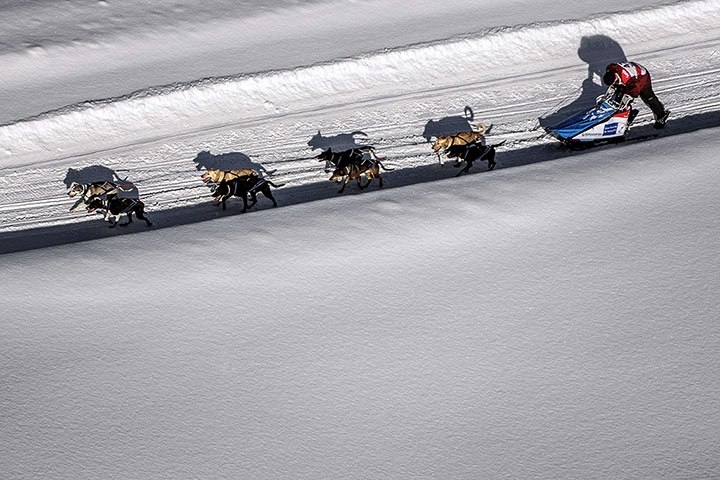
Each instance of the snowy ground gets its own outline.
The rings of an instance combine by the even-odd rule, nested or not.
[[[73,1],[57,6],[25,1],[0,8],[10,25],[0,36],[0,97],[4,106],[0,130],[0,256],[3,279],[0,363],[0,478],[548,478],[708,479],[720,477],[720,390],[719,261],[720,1],[634,2],[641,11],[628,11],[626,2],[469,2],[428,2],[280,1],[271,10],[258,1],[177,3],[152,9],[142,2]],[[650,68],[657,93],[674,113],[661,138],[580,152],[566,152],[541,135],[538,118],[588,105],[602,89],[597,75],[608,61],[626,57]],[[135,184],[156,226],[108,230],[98,217],[68,213],[67,183],[121,177]],[[281,208],[271,209],[264,197],[252,212],[241,216],[236,202],[224,214],[213,207],[198,174],[206,167],[256,166],[284,185],[276,194]],[[488,141],[504,141],[494,172],[476,164],[470,176],[455,178],[452,166],[439,167],[426,137],[479,120],[493,125]],[[373,143],[390,167],[383,190],[349,188],[341,197],[314,156],[322,147]],[[652,132],[649,110],[643,106],[633,136]]]

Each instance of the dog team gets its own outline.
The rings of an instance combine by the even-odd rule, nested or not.
[[[104,212],[104,220],[111,223],[110,227],[130,225],[133,213],[149,227],[152,223],[145,214],[145,204],[138,198],[119,197],[121,192],[129,192],[133,190],[132,186],[106,181],[85,184],[75,182],[71,184],[67,193],[70,198],[79,197],[69,211],[73,212],[84,206],[87,212]],[[331,174],[329,181],[343,184],[337,193],[343,193],[347,184],[354,180],[361,190],[367,188],[373,179],[377,179],[380,189],[384,185],[380,170],[390,171],[382,163],[383,158],[377,156],[373,146],[364,146],[336,152],[329,148],[315,157],[319,161],[325,161],[325,171]],[[227,200],[234,196],[242,199],[243,203],[242,214],[257,203],[257,194],[261,193],[272,202],[274,208],[277,204],[270,187],[279,188],[285,184],[276,184],[260,175],[258,171],[250,168],[231,170],[208,169],[200,176],[204,184],[213,184],[212,199],[225,210]],[[495,160],[496,148],[503,144],[485,145],[486,126],[479,122],[475,130],[466,131],[450,135],[438,135],[431,149],[438,154],[440,165],[444,164],[443,156],[456,159],[454,166],[459,167],[465,162],[465,166],[455,177],[468,173],[475,161],[488,161],[488,170],[492,170],[496,164]],[[127,215],[127,222],[118,223],[122,215]],[[363,185],[362,176],[368,181]]]

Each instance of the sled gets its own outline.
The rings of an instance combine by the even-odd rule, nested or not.
[[[606,94],[598,98],[597,104],[589,109],[576,113],[563,121],[553,126],[545,128],[546,132],[566,145],[571,146],[589,146],[601,143],[623,141],[631,123],[631,107],[632,97],[620,93],[610,88]]]

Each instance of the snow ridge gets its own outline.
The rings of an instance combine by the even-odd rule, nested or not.
[[[465,37],[389,50],[286,71],[273,71],[227,78],[213,78],[190,83],[157,87],[118,98],[87,102],[0,127],[0,161],[3,168],[12,168],[46,159],[84,154],[89,144],[98,151],[224,125],[258,121],[274,117],[319,109],[329,104],[338,105],[361,102],[472,83],[479,84],[513,76],[538,73],[540,65],[550,68],[573,68],[578,66],[556,64],[555,58],[565,58],[568,46],[574,49],[583,36],[604,35],[618,42],[636,45],[657,40],[659,31],[666,38],[689,31],[700,32],[717,29],[716,20],[720,14],[720,3],[716,0],[697,0],[630,13],[608,14],[580,21],[567,21],[499,28]]]

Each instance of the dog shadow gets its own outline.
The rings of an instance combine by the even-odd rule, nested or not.
[[[607,64],[614,62],[623,62],[627,61],[624,51],[618,42],[605,35],[582,36],[578,53],[579,58],[588,64],[587,75],[581,86],[581,92],[578,98],[549,115],[538,119],[541,127],[552,127],[574,114],[590,107],[595,104],[597,97],[605,93],[607,89],[602,80]]]
[[[213,154],[209,151],[200,151],[193,161],[196,163],[195,167],[198,171],[210,169],[222,170],[225,171],[250,168],[264,174],[270,174],[274,172],[267,171],[263,165],[252,160],[246,154],[239,152],[233,152],[217,154]]]
[[[63,181],[67,190],[69,189],[72,183],[90,184],[96,182],[112,182],[121,185],[124,189],[119,193],[118,197],[139,198],[139,191],[133,182],[119,176],[115,170],[101,165],[94,165],[78,169],[69,168]]]
[[[346,133],[330,136],[325,136],[319,130],[306,144],[313,150],[319,149],[323,151],[330,149],[337,152],[342,151],[368,146],[368,144],[360,144],[355,136],[362,136],[368,138],[367,134],[361,131],[355,131],[351,133]]]
[[[438,137],[442,135],[453,135],[461,132],[472,131],[476,125],[474,112],[470,106],[466,106],[464,110],[464,115],[459,115],[444,117],[439,120],[430,119],[425,125],[422,136],[428,143],[432,142]]]

